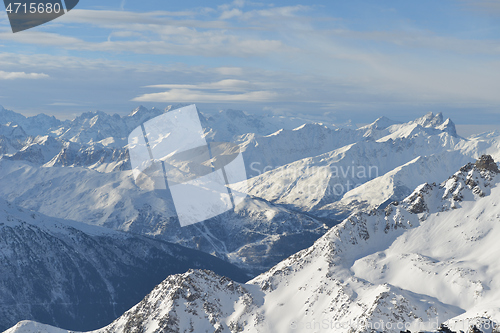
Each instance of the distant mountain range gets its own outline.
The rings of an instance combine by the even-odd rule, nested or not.
[[[27,118],[12,111],[0,110],[0,164],[0,196],[18,205],[47,215],[151,236],[212,254],[236,264],[254,274],[263,272],[288,256],[310,245],[330,227],[338,223],[352,212],[384,206],[411,193],[411,189],[425,181],[438,181],[464,164],[486,153],[498,158],[499,137],[479,136],[471,140],[458,137],[452,120],[430,113],[411,122],[401,124],[382,117],[360,129],[310,122],[291,129],[303,120],[274,117],[256,117],[240,111],[229,110],[213,115],[200,114],[208,140],[231,141],[239,144],[246,164],[250,197],[237,209],[195,226],[180,228],[171,199],[166,192],[146,192],[135,185],[130,169],[126,141],[129,132],[146,120],[168,111],[140,107],[124,117],[97,112],[85,113],[71,121],[62,121],[43,115]],[[42,136],[33,136],[43,130]],[[281,124],[283,129],[275,130]]]
[[[99,257],[98,264],[70,264],[66,261],[57,263],[57,268],[43,268],[39,274],[64,285],[55,291],[46,286],[42,296],[31,297],[29,293],[18,299],[17,308],[3,317],[10,326],[15,318],[32,319],[67,328],[74,321],[76,329],[95,329],[97,324],[113,320],[139,300],[167,275],[181,273],[167,278],[153,293],[108,328],[108,332],[125,332],[139,328],[171,326],[173,331],[208,330],[263,332],[288,332],[292,325],[304,325],[312,318],[367,320],[446,320],[475,309],[471,300],[462,303],[429,289],[415,289],[401,281],[420,275],[404,275],[388,268],[401,266],[410,272],[425,270],[421,264],[480,271],[480,267],[450,265],[451,258],[436,256],[423,248],[431,243],[450,251],[464,241],[460,237],[450,240],[450,247],[420,230],[443,215],[463,218],[468,210],[487,201],[491,208],[484,207],[488,221],[498,220],[494,193],[498,179],[492,160],[485,157],[475,166],[471,163],[484,155],[500,161],[500,138],[498,133],[486,133],[469,138],[459,137],[452,120],[430,113],[407,123],[399,123],[383,117],[364,127],[338,126],[300,118],[258,117],[234,110],[199,115],[208,141],[230,141],[239,144],[247,168],[249,195],[236,209],[199,224],[181,228],[169,192],[163,190],[147,191],[135,185],[128,156],[127,135],[142,123],[174,108],[162,110],[139,107],[126,117],[91,111],[66,122],[44,115],[27,117],[0,107],[0,195],[8,212],[2,220],[21,210],[28,229],[42,220],[63,225],[79,225],[74,228],[97,247],[90,253],[110,253],[109,260]],[[90,328],[85,326],[89,314],[77,311],[78,302],[70,297],[81,292],[70,285],[74,276],[94,273],[76,271],[74,266],[88,267],[90,272],[112,272],[97,279],[108,290],[90,291],[85,287],[80,291],[88,295],[103,294],[104,305]],[[153,267],[157,262],[148,262],[136,251],[151,251],[159,245],[181,249],[192,248],[192,255],[176,260],[161,251],[162,260],[178,262],[178,270],[167,267],[147,283],[142,283],[133,267]],[[119,297],[109,291],[117,276],[132,281],[124,287],[137,290],[119,307],[109,307],[109,299]],[[40,239],[54,237],[54,244],[64,240],[63,252],[74,251],[86,258],[91,255],[80,249],[80,242],[68,242],[68,234],[56,234],[50,229],[38,231]],[[25,248],[21,258],[46,246],[51,254],[59,249],[24,238],[28,233],[20,230],[22,237],[13,232],[6,240],[18,238]],[[387,259],[378,253],[418,232],[424,233],[411,240],[409,255],[400,248]],[[442,290],[444,284],[473,287],[462,279],[448,280],[440,275],[442,271],[431,271],[440,277],[427,287]],[[22,272],[27,278],[21,281],[34,290],[39,288],[30,274],[38,261],[29,261]],[[132,265],[122,268],[123,258],[112,251],[116,248],[129,248]],[[21,323],[16,332],[36,331],[38,323]],[[13,242],[7,242],[0,254],[11,259]],[[242,283],[248,277],[256,278],[244,285],[219,277],[220,273]],[[40,313],[22,304],[45,304]],[[108,230],[109,236],[98,236],[87,230]],[[56,300],[60,293],[67,306],[59,309]],[[202,259],[206,265],[191,264],[204,255],[216,261]],[[498,289],[481,277],[476,279],[492,290]],[[5,299],[16,299],[8,287]],[[151,299],[157,299],[166,305],[151,305]],[[195,270],[185,273],[188,268],[209,269],[214,272]],[[460,169],[449,181],[437,185]],[[477,298],[478,302],[490,302],[490,298]],[[230,184],[241,191],[243,184]],[[133,246],[134,241],[141,243],[140,250]],[[105,237],[112,249],[102,244]],[[36,216],[33,221],[25,218],[31,214]],[[51,266],[40,258],[43,267]],[[473,231],[459,229],[467,235]],[[467,291],[459,291],[468,299]],[[403,315],[408,308],[412,315]]]

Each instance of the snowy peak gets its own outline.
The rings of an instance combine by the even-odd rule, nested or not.
[[[458,138],[458,137],[454,123],[449,119],[443,122],[441,117],[436,116],[429,119],[430,117],[417,118],[417,120],[402,124],[397,124],[389,127],[386,131],[387,135],[379,139],[379,141],[398,140],[410,138],[435,136],[444,133],[453,138]]]
[[[267,135],[279,129],[276,125],[263,121],[261,117],[246,114],[246,113],[240,110],[235,110],[229,109],[227,110],[222,110],[217,113],[207,114],[200,114],[201,122],[205,132],[206,137],[215,141],[232,141],[238,136],[250,133],[255,133],[258,135]]]
[[[430,112],[425,115],[407,123],[402,123],[394,121],[384,116],[379,118],[374,122],[359,129],[367,132],[364,136],[373,136],[377,131],[380,133],[385,133],[384,135],[392,134],[392,133],[400,131],[405,131],[417,129],[436,129],[443,132],[447,132],[451,135],[456,136],[455,124],[448,118],[444,122],[442,112],[435,115],[431,112]]]
[[[0,110],[0,124],[8,124],[12,123],[19,124],[26,120],[26,117],[21,114],[15,112],[11,110],[8,110],[2,107]]]
[[[453,136],[457,136],[455,125],[450,118],[443,120],[443,116],[441,112],[435,115],[431,111],[424,116],[419,118],[410,123],[417,124],[425,128],[435,128],[448,133]]]
[[[438,129],[444,132],[446,132],[455,137],[458,136],[455,125],[450,118],[448,118],[440,125],[436,127]]]
[[[149,111],[148,109],[141,105],[140,106],[133,110],[128,114],[128,117],[132,117],[136,115],[141,113],[145,113]]]
[[[369,128],[377,130],[382,130],[386,129],[391,126],[400,123],[395,121],[394,121],[384,116],[382,116],[374,121],[374,122],[361,128],[361,129],[365,129]]]
[[[126,123],[130,130],[130,131],[144,122],[157,116],[167,112],[171,109],[171,105],[163,110],[158,109],[154,107],[149,109],[141,105],[135,109],[125,117],[120,117],[120,121],[122,121]],[[118,115],[115,116],[119,117]]]
[[[26,117],[23,115],[7,109],[1,108],[0,111],[0,125],[17,125],[21,127],[27,134],[33,136],[49,134],[48,133],[50,129],[61,125],[63,123],[61,121],[52,116],[48,116],[44,114],[40,114],[35,116],[30,117]]]
[[[413,123],[421,125],[423,127],[436,127],[442,124],[443,122],[443,117],[442,113],[439,113],[435,115],[434,116],[433,112],[428,113],[422,117],[418,118],[413,121]]]
[[[139,303],[110,325],[96,332],[126,332],[128,328],[141,328],[151,333],[153,329],[157,332],[237,332],[252,318],[252,313],[263,303],[262,292],[256,292],[257,298],[248,290],[253,286],[245,286],[207,270],[189,270],[188,273],[170,276],[160,284],[146,297]]]
[[[220,111],[220,113],[222,113],[226,115],[229,118],[233,120],[238,119],[242,119],[248,116],[242,110],[238,110],[228,109],[224,111]]]

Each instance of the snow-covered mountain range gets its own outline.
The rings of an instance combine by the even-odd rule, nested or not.
[[[474,163],[467,164],[440,184],[422,183],[405,200],[390,203],[386,208],[363,213],[355,213],[341,223],[333,227],[312,246],[292,256],[245,284],[240,284],[209,271],[194,270],[167,278],[140,302],[115,321],[97,332],[206,332],[366,332],[435,331],[443,323],[453,330],[472,332],[472,325],[482,332],[491,332],[500,315],[498,244],[500,233],[500,173],[498,166],[489,155],[484,155]],[[37,329],[46,332],[63,332],[32,322],[22,322],[6,332],[11,333],[32,332]]]
[[[71,121],[62,121],[43,115],[28,118],[11,111],[0,109],[0,149],[3,153],[0,158],[0,196],[22,207],[56,217],[152,236],[213,254],[255,273],[263,272],[288,256],[310,245],[325,232],[352,212],[382,206],[405,197],[420,183],[438,181],[464,164],[485,153],[498,157],[500,141],[498,136],[478,136],[472,139],[458,137],[453,121],[431,113],[410,122],[400,124],[383,117],[361,128],[341,127],[311,122],[292,128],[305,120],[274,117],[256,117],[239,111],[229,110],[210,115],[199,114],[208,140],[231,141],[239,144],[246,164],[250,197],[237,209],[195,226],[180,228],[171,200],[166,192],[146,192],[135,185],[130,169],[126,140],[129,132],[146,120],[168,111],[140,107],[124,117],[97,112],[85,113]]]
[[[233,210],[201,223],[181,228],[169,192],[164,190],[149,191],[136,186],[130,166],[126,136],[145,121],[169,111],[139,107],[126,116],[89,112],[74,119],[62,121],[45,115],[28,117],[0,108],[0,196],[11,212],[0,219],[12,219],[15,211],[23,211],[23,217],[34,213],[34,221],[19,217],[31,231],[38,227],[39,220],[71,226],[96,246],[91,249],[74,240],[72,232],[55,233],[52,227],[31,233],[18,228],[23,236],[41,234],[35,240],[47,238],[66,244],[60,248],[5,232],[6,240],[17,239],[28,247],[20,256],[46,246],[59,259],[74,251],[77,264],[95,253],[111,253],[110,260],[97,256],[99,264],[80,265],[96,272],[112,270],[111,275],[99,277],[109,291],[100,291],[106,300],[118,297],[110,292],[109,283],[118,281],[116,276],[130,276],[135,283],[140,279],[131,267],[152,267],[138,252],[151,253],[151,248],[181,246],[202,251],[224,260],[241,277],[241,272],[228,263],[235,264],[255,279],[243,285],[218,275],[227,275],[218,263],[205,260],[206,266],[188,264],[197,261],[190,256],[180,259],[179,270],[163,270],[154,283],[173,273],[140,303],[101,332],[119,332],[168,327],[171,331],[302,332],[324,319],[335,322],[383,322],[444,321],[453,318],[480,318],[483,307],[495,317],[495,266],[486,259],[479,267],[466,254],[494,253],[483,250],[496,245],[485,235],[495,235],[493,222],[498,221],[496,164],[485,157],[475,165],[469,164],[487,153],[498,161],[500,157],[500,133],[485,133],[468,138],[459,137],[452,120],[430,113],[407,123],[399,123],[383,117],[364,127],[339,126],[299,118],[259,117],[232,110],[211,114],[199,113],[207,141],[230,141],[238,144],[243,155],[249,180],[243,184],[230,184],[237,191],[248,187],[248,198]],[[59,281],[37,301],[27,293],[16,310],[3,316],[10,322],[15,318],[38,319],[64,327],[63,318],[83,325],[87,317],[73,307],[79,303],[69,297],[80,291],[63,281],[74,281],[73,275],[87,276],[65,262],[57,263],[58,267],[69,265],[66,274],[55,268],[45,268],[37,275]],[[103,310],[96,320],[111,321],[149,292],[154,284],[142,284],[124,307]],[[23,322],[11,332],[52,331],[33,322]],[[29,271],[35,263],[49,264],[36,257],[25,266],[26,283],[36,280]],[[123,259],[113,250],[129,248],[127,268],[118,262]],[[480,211],[478,219],[487,219],[480,228],[475,225],[468,211]],[[0,252],[8,262],[15,242],[9,242]],[[478,241],[455,257],[455,250],[470,243],[461,234]],[[54,300],[61,292],[67,305],[61,309]],[[110,236],[95,235],[89,230],[108,230]],[[184,273],[187,268],[208,268],[215,272],[195,270]],[[15,299],[6,286],[6,299]],[[424,277],[431,282],[416,286]],[[432,236],[439,231],[450,237]],[[36,312],[41,302],[45,310]],[[35,307],[21,307],[33,303]]]

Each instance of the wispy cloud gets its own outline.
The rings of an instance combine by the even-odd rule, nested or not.
[[[226,79],[215,82],[196,84],[164,84],[147,86],[147,88],[170,89],[164,92],[144,94],[133,99],[133,101],[144,102],[188,102],[211,103],[242,102],[262,102],[275,101],[279,96],[278,92],[267,90],[262,90],[263,84],[252,83],[246,80]]]
[[[243,73],[243,69],[239,67],[217,67],[219,68],[214,68],[214,71],[218,74],[225,76],[241,76]]]
[[[226,29],[231,27],[227,23],[220,20],[207,20],[206,17],[206,12],[211,10],[199,10],[171,12],[167,11],[157,11],[141,13],[123,10],[116,11],[110,10],[98,10],[74,9],[69,13],[59,18],[57,22],[67,24],[87,24],[109,28],[120,28],[149,31],[160,26],[174,26],[209,29]],[[193,19],[193,17],[201,17],[205,19]]]
[[[197,90],[185,89],[172,89],[165,92],[147,94],[134,98],[133,101],[140,102],[183,102],[206,103],[216,103],[239,102],[267,102],[276,100],[278,97],[276,93],[267,91],[256,91],[237,94],[217,93],[209,93]]]
[[[48,104],[48,105],[53,106],[81,106],[81,104],[69,102],[56,102],[52,103]]]
[[[185,55],[196,56],[221,57],[227,56],[240,57],[264,56],[279,53],[298,51],[278,40],[247,37],[231,34],[224,30],[216,30],[200,31],[196,29],[169,25],[170,26],[149,27],[147,28],[155,31],[156,36],[145,35],[144,26],[133,29],[114,31],[111,36],[130,37],[126,40],[107,40],[99,42],[93,42],[70,36],[65,36],[61,34],[29,30],[17,35],[7,32],[0,32],[0,40],[4,40],[19,43],[43,46],[51,46],[71,50],[103,52],[129,52],[143,54]]]
[[[35,73],[15,72],[10,72],[0,71],[0,80],[4,80],[25,79],[40,79],[47,78],[50,76],[49,75],[42,73]]]
[[[257,85],[244,80],[229,79],[225,79],[217,82],[197,84],[196,85],[178,84],[166,84],[146,86],[149,88],[154,88],[177,89],[187,89],[210,90],[216,90],[232,92],[245,91],[251,89],[256,89]]]
[[[391,15],[399,15],[391,25],[363,25],[358,18],[338,18],[336,12],[312,5],[283,6],[238,0],[221,5],[178,11],[133,12],[131,2],[122,10],[99,10],[75,9],[51,24],[15,35],[5,27],[0,28],[0,44],[21,49],[39,48],[48,54],[32,54],[0,53],[0,68],[13,72],[44,72],[52,77],[65,78],[62,69],[71,69],[71,74],[88,83],[88,96],[94,97],[95,86],[105,81],[120,88],[116,96],[136,102],[183,102],[267,104],[274,109],[298,109],[307,104],[310,110],[328,111],[401,109],[422,105],[435,108],[486,106],[491,109],[500,107],[500,78],[496,74],[500,69],[500,63],[496,60],[500,52],[500,43],[493,34],[476,39],[474,35],[435,31],[394,10]],[[484,0],[459,0],[475,10],[495,11],[500,2]],[[106,73],[94,78],[85,73]],[[65,58],[53,54],[69,54]]]

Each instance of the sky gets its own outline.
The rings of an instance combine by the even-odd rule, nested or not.
[[[330,0],[257,2],[241,0],[231,2],[190,0],[182,1],[81,0],[76,8],[54,21],[22,32],[12,33],[6,13],[0,12],[0,105],[26,115],[44,113],[70,119],[83,112],[96,110],[124,115],[140,105],[160,108],[179,103],[196,103],[201,111],[214,111],[232,108],[255,114],[272,114],[316,118],[337,123],[368,123],[381,116],[405,122],[429,112],[441,112],[458,124],[500,126],[500,0],[410,1]]]

